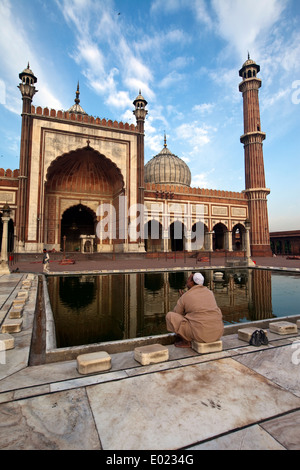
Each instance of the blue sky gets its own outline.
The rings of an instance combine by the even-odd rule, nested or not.
[[[80,103],[88,114],[114,120],[135,123],[132,103],[140,90],[149,104],[145,130],[145,163],[163,148],[163,138],[166,131],[168,148],[186,161],[192,173],[192,186],[237,191],[244,190],[244,153],[240,138],[243,132],[242,94],[237,90],[241,79],[238,73],[248,54],[262,67],[259,77],[263,80],[260,96],[262,130],[267,136],[264,146],[266,185],[272,190],[268,200],[270,231],[300,229],[299,201],[300,149],[300,0],[30,0],[0,0],[1,31],[0,36],[0,167],[14,169],[19,167],[19,155],[22,101],[18,88],[19,74],[29,63],[38,80],[33,105],[66,110],[73,104],[78,80],[80,84]]]

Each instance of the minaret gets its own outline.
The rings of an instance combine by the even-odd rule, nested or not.
[[[27,68],[22,72],[19,75],[21,82],[18,87],[22,95],[23,104],[22,109],[22,125],[20,151],[20,166],[19,183],[16,222],[16,233],[18,242],[24,244],[27,236],[25,230],[28,213],[28,181],[30,164],[31,152],[32,126],[31,106],[33,97],[36,92],[35,84],[37,80],[28,64]]]
[[[137,203],[144,205],[144,129],[145,119],[148,112],[145,108],[147,104],[147,102],[141,94],[141,90],[140,89],[139,94],[133,103],[135,107],[133,114],[135,115],[137,123],[137,128],[139,133],[137,143],[137,154],[138,158],[137,171],[137,175],[138,185],[137,190],[138,198]]]
[[[259,95],[258,91],[261,86],[261,79],[257,78],[260,68],[248,55],[248,59],[244,64],[239,73],[243,80],[239,86],[239,90],[243,95],[244,127],[244,134],[240,140],[244,144],[245,164],[245,192],[248,197],[249,217],[251,225],[251,252],[252,256],[271,256],[269,229],[267,203],[267,196],[271,191],[266,188],[263,153],[263,142],[267,135],[261,131],[261,127],[259,103]]]

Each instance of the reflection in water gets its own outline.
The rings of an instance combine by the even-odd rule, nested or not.
[[[177,304],[179,290],[184,288],[190,272],[176,272],[97,275],[93,276],[87,275],[68,277],[60,276],[48,278],[48,289],[54,317],[56,332],[57,348],[162,334],[167,333],[165,322],[165,314]],[[202,272],[205,278],[205,285],[214,292],[218,306],[222,310],[224,325],[271,318],[275,316],[283,316],[299,314],[297,308],[300,302],[299,277],[295,276],[273,274],[266,270],[242,270],[237,271],[229,270],[218,271],[206,270]],[[284,313],[277,305],[277,299],[284,300]],[[272,285],[276,286],[275,297],[272,292]],[[284,296],[286,290],[290,293]]]

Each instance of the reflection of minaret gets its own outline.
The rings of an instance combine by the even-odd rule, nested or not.
[[[239,85],[239,89],[243,96],[244,118],[244,134],[241,138],[241,142],[244,144],[245,162],[245,192],[248,198],[249,216],[251,227],[251,248],[252,256],[271,256],[268,216],[267,203],[267,196],[271,191],[266,188],[263,153],[263,142],[266,136],[261,130],[259,102],[259,96],[258,91],[261,86],[261,79],[257,78],[260,68],[248,55],[248,60],[244,63],[242,68],[239,73],[243,80]]]
[[[249,271],[249,292],[251,293],[249,297],[249,307],[251,320],[260,320],[269,318],[273,318],[272,298],[271,271],[263,270],[258,270],[254,269],[256,270]]]

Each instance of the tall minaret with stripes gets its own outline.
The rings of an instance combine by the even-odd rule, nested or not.
[[[245,164],[245,192],[248,198],[249,218],[251,226],[250,233],[250,238],[251,252],[252,256],[271,256],[267,202],[267,197],[271,190],[266,188],[265,177],[263,151],[263,142],[267,135],[261,131],[261,127],[259,101],[259,89],[262,83],[260,78],[256,78],[261,68],[248,56],[248,60],[244,63],[242,68],[238,73],[242,77],[242,81],[239,86],[239,90],[243,95],[244,133],[241,137],[241,142],[244,146]]]

